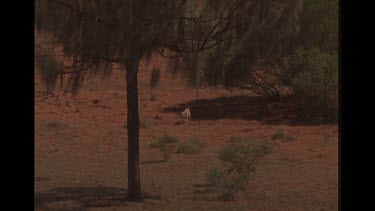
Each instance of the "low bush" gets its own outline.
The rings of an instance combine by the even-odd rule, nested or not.
[[[199,138],[194,136],[188,141],[180,144],[177,149],[176,152],[178,154],[196,154],[200,153],[203,148],[207,145],[207,142],[204,141]]]
[[[150,148],[156,148],[160,151],[162,156],[165,161],[169,160],[172,156],[177,144],[179,140],[175,137],[169,135],[165,135],[161,137],[158,137],[155,142],[151,142],[149,145]]]
[[[281,129],[280,129],[275,132],[274,133],[271,138],[271,140],[280,140],[288,142],[296,141],[296,137],[288,133],[287,133]]]
[[[219,191],[223,199],[234,199],[240,191],[245,189],[248,183],[255,175],[256,166],[260,159],[272,152],[272,148],[264,142],[250,137],[244,138],[237,138],[231,138],[233,143],[230,144],[219,152],[219,158],[223,163],[222,168],[216,167],[210,170],[207,176],[207,180],[213,189]]]

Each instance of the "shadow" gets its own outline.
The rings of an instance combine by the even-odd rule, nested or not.
[[[205,194],[210,192],[211,190],[211,185],[209,184],[194,184],[196,185],[192,185],[197,189],[193,192],[196,193]]]
[[[113,187],[64,187],[60,188],[55,188],[46,193],[35,193],[34,199],[36,208],[44,210],[85,210],[91,207],[104,207],[119,206],[126,205],[126,189]],[[64,205],[64,207],[56,207],[59,203]],[[54,205],[54,207],[50,207]]]
[[[48,177],[35,177],[34,180],[36,182],[49,181],[52,179]]]
[[[167,161],[165,160],[160,160],[156,161],[146,161],[139,163],[142,164],[154,164],[163,163]]]
[[[196,184],[192,186],[195,186],[193,187],[200,188],[207,188],[212,186],[209,184]]]
[[[273,98],[260,96],[233,96],[231,97],[223,97],[212,99],[201,99],[192,101],[185,104],[180,104],[165,108],[161,111],[166,112],[173,112],[180,113],[189,105],[192,117],[192,121],[207,120],[232,119],[251,120],[259,121],[265,124],[278,125],[278,124],[295,125],[309,125],[332,124],[337,123],[337,116],[331,111],[325,111],[317,109],[307,112],[307,109],[302,109],[295,105],[290,97],[284,96],[277,100]]]

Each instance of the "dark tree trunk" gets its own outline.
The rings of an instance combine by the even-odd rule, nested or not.
[[[140,179],[139,156],[139,123],[138,100],[137,75],[138,74],[139,58],[131,58],[126,63],[126,79],[127,101],[127,108],[128,148],[128,188],[127,199],[133,201],[137,201],[141,199],[141,186]]]

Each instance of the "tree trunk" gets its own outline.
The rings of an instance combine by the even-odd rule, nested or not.
[[[141,199],[141,186],[140,179],[139,156],[139,123],[138,100],[138,96],[137,79],[138,69],[140,58],[129,59],[126,63],[126,80],[127,102],[127,117],[128,139],[128,188],[127,199],[133,201],[137,201]]]

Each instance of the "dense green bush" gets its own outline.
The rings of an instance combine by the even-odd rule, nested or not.
[[[285,75],[285,79],[293,89],[294,95],[300,104],[300,105],[322,109],[332,107],[332,105],[337,105],[338,95],[338,58],[337,54],[331,54],[323,50],[316,48],[306,49],[298,48],[294,53],[285,59],[286,68]]]

